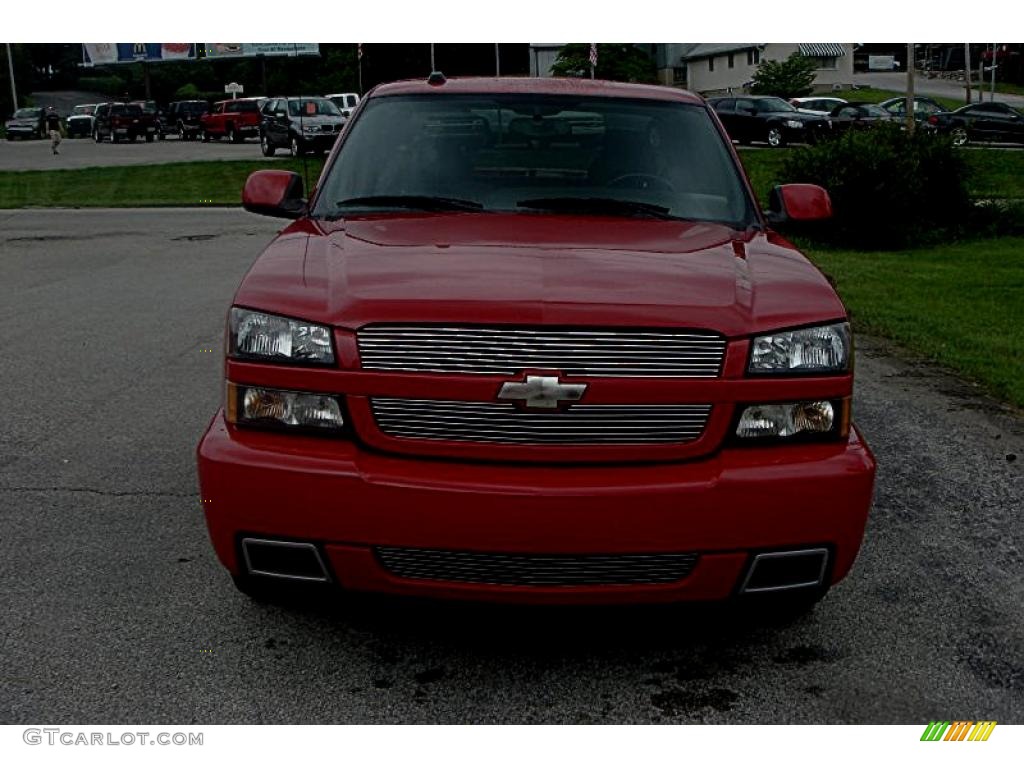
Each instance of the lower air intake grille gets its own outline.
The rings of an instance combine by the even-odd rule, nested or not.
[[[690,574],[699,556],[692,553],[627,554],[582,556],[570,555],[528,555],[384,547],[378,547],[375,551],[379,560],[387,570],[402,578],[498,585],[555,586],[661,584],[679,581]]]

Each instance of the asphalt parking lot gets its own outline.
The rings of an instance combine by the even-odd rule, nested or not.
[[[360,598],[295,608],[261,607],[237,593],[215,559],[204,528],[196,485],[193,448],[220,399],[222,322],[237,282],[278,224],[235,210],[49,210],[0,212],[0,336],[4,396],[0,424],[0,577],[7,609],[0,613],[0,722],[214,722],[494,722],[925,723],[936,718],[1024,722],[1024,422],[930,365],[900,360],[871,339],[860,339],[855,416],[880,461],[875,507],[856,569],[811,615],[785,625],[749,620],[728,611],[701,609],[529,609]]]
[[[113,144],[108,141],[98,144],[90,138],[63,139],[59,149],[60,155],[52,154],[49,140],[30,140],[0,141],[0,171],[46,170],[69,169],[104,166],[146,165],[211,160],[271,160],[263,157],[259,143],[255,138],[236,144],[222,140],[205,143],[198,141],[180,141],[173,135],[162,141]],[[276,156],[285,158],[288,153],[280,148]]]

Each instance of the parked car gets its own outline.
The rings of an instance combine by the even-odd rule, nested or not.
[[[359,95],[355,93],[339,93],[337,94],[329,94],[324,97],[333,102],[338,107],[342,114],[346,119],[350,116],[359,102]]]
[[[233,143],[239,143],[250,137],[259,136],[261,115],[257,101],[250,99],[237,99],[216,102],[210,111],[199,118],[201,129],[200,136],[203,141],[224,138]]]
[[[988,141],[1024,144],[1024,113],[1002,102],[983,102],[964,106],[954,111],[934,114],[928,118],[927,125],[930,129],[949,135],[956,146],[962,146],[972,141]]]
[[[829,127],[827,119],[820,116],[800,112],[782,98],[768,96],[715,97],[707,101],[718,115],[731,138],[743,144],[759,141],[767,142],[771,147],[781,147],[793,142],[813,142],[825,135]]]
[[[942,104],[928,97],[915,97],[913,110],[916,122],[926,121],[931,115],[947,111]],[[903,96],[880,101],[879,106],[901,121],[905,120],[906,110],[906,100]]]
[[[45,126],[45,111],[41,108],[22,108],[16,110],[10,119],[4,122],[7,140],[44,138],[47,134]]]
[[[165,116],[163,112],[159,107],[156,101],[150,100],[138,100],[129,103],[137,105],[141,108],[144,114],[151,116],[156,127],[156,137],[161,140],[165,139],[166,135]]]
[[[75,106],[65,122],[68,138],[89,138],[93,136],[94,116],[97,104],[85,104]]]
[[[345,122],[340,110],[332,101],[321,97],[290,97],[269,99],[263,108],[260,135],[262,151],[265,156],[273,156],[278,148],[287,148],[294,157],[310,152],[324,153],[332,147]]]
[[[889,124],[899,122],[895,116],[878,105],[873,103],[850,102],[835,108],[829,117],[833,132],[840,133],[852,129],[860,130],[874,127],[883,124]]]
[[[141,137],[148,142],[154,141],[157,135],[155,115],[145,113],[140,105],[131,103],[106,103],[98,105],[95,115],[93,134],[94,139],[98,144],[108,137],[113,144],[126,140],[132,142]]]
[[[177,135],[182,140],[191,140],[199,136],[202,129],[200,120],[203,115],[209,112],[209,106],[206,101],[196,100],[187,100],[169,103],[166,115],[167,133]]]
[[[350,122],[309,199],[298,173],[264,169],[249,176],[241,195],[247,211],[294,220],[267,245],[243,278],[228,312],[224,400],[197,447],[200,494],[213,547],[241,590],[259,598],[274,595],[274,584],[453,598],[541,602],[783,600],[785,609],[806,608],[849,572],[862,543],[876,463],[850,418],[853,371],[849,315],[826,277],[772,227],[829,216],[829,196],[820,186],[776,186],[768,214],[763,213],[719,124],[703,100],[680,89],[582,79],[470,78],[446,81],[435,72],[429,81],[377,86]]]
[[[847,100],[836,97],[813,96],[809,97],[800,97],[789,99],[790,104],[800,111],[805,113],[814,114],[821,116],[827,116],[837,107],[847,103]]]

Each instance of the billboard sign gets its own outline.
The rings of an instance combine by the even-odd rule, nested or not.
[[[131,63],[143,61],[158,61],[194,59],[196,55],[196,48],[194,43],[83,43],[83,61],[86,66],[106,64]]]
[[[288,56],[319,55],[319,43],[200,43],[200,49],[206,58],[235,58],[261,56]]]

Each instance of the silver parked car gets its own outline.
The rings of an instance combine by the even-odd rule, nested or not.
[[[790,102],[798,111],[810,114],[824,115],[828,115],[838,106],[846,104],[847,100],[837,97],[815,96],[792,98]]]

